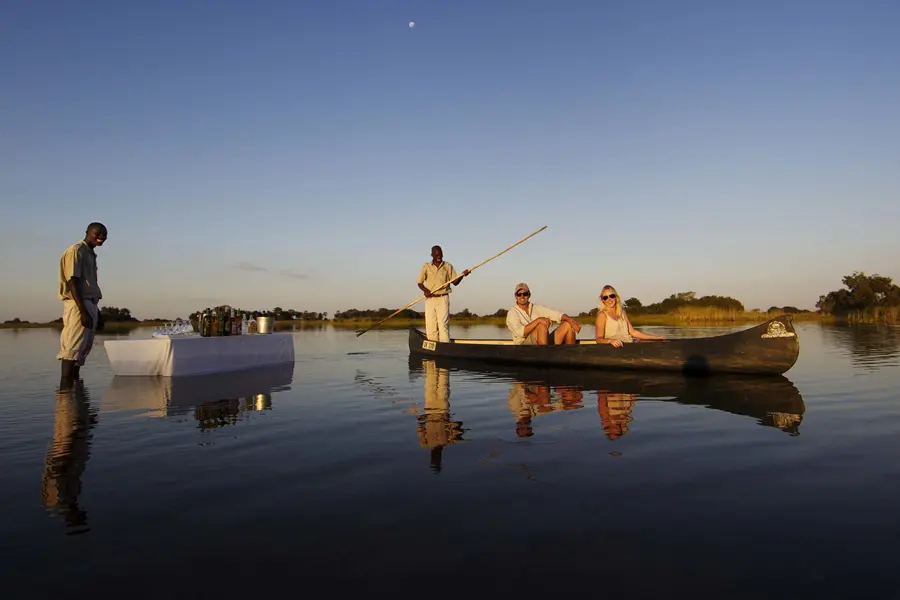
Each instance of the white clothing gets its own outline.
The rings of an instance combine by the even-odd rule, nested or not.
[[[633,338],[629,333],[627,321],[624,312],[617,320],[610,317],[610,315],[606,312],[606,319],[603,337],[608,339],[619,340],[623,342],[633,342]]]
[[[524,334],[525,327],[537,318],[545,317],[556,323],[561,323],[563,313],[554,310],[545,306],[530,303],[527,313],[516,305],[508,311],[506,319],[507,328],[512,332],[514,344],[520,345],[526,342],[526,337]]]
[[[442,295],[425,299],[425,318],[427,338],[432,341],[449,342],[450,338],[449,334],[450,300],[448,295]]]

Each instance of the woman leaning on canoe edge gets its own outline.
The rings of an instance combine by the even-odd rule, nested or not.
[[[648,334],[639,331],[633,327],[622,306],[620,296],[613,286],[605,285],[601,291],[599,308],[595,322],[596,330],[595,339],[598,344],[607,344],[617,348],[622,347],[624,343],[630,343],[636,340],[665,340],[664,336]]]

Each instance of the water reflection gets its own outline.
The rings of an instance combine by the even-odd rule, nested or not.
[[[596,397],[601,427],[609,440],[617,440],[628,433],[635,405],[642,401],[664,401],[699,406],[755,418],[759,425],[776,428],[792,435],[798,435],[805,410],[803,399],[796,387],[785,377],[758,377],[738,376],[690,377],[678,374],[595,372],[583,370],[490,365],[458,359],[436,359],[436,366],[451,371],[470,372],[510,380],[510,409],[516,416],[517,434],[521,437],[533,436],[532,418],[546,412],[582,408],[589,394]]]
[[[92,430],[98,422],[96,409],[92,407],[89,392],[80,380],[73,389],[57,391],[52,438],[45,459],[41,490],[42,505],[48,510],[62,517],[68,530],[67,535],[79,534],[89,531],[87,512],[78,504],[82,488],[82,479],[90,454]]]
[[[628,424],[633,420],[631,416],[632,410],[638,399],[638,395],[633,393],[620,393],[597,391],[597,410],[600,417],[601,426],[608,440],[614,441],[625,435],[628,429]]]
[[[444,447],[451,445],[463,439],[464,430],[461,421],[452,421],[450,411],[450,378],[448,369],[438,367],[433,360],[421,359],[421,367],[424,371],[424,413],[417,415],[417,433],[420,445],[424,448],[430,450],[430,467],[436,474],[442,470],[442,454]]]
[[[569,410],[583,408],[583,394],[578,389],[563,385],[554,387],[539,381],[514,381],[511,386],[508,398],[508,406],[515,419],[516,427],[516,436],[521,437],[530,437],[534,435],[534,429],[532,421],[537,416],[559,410]]]
[[[248,412],[272,410],[272,393],[289,389],[293,376],[294,363],[209,375],[181,377],[114,377],[103,399],[104,410],[147,411],[151,414],[169,416],[192,414],[202,430],[213,429],[238,423]]]
[[[900,327],[888,325],[860,324],[858,325],[833,325],[823,326],[824,337],[833,345],[844,348],[848,351],[852,362],[856,365],[870,371],[874,371],[886,366],[900,366]]]

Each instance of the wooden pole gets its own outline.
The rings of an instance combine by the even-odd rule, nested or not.
[[[548,226],[543,227],[527,236],[519,241],[480,263],[468,269],[470,273],[480,267],[503,254],[544,230]],[[423,295],[383,319],[377,323],[366,329],[362,330],[357,333],[357,338],[368,331],[375,328],[420,301],[427,297]],[[452,283],[452,281],[449,281],[430,291],[433,293]]]

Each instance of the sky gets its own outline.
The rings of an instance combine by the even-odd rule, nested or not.
[[[155,2],[6,0],[0,6],[0,205],[7,231],[0,238],[0,319],[50,320],[61,315],[56,282],[60,254],[95,220],[108,225],[109,239],[97,254],[104,305],[129,308],[139,318],[184,316],[195,309],[225,303],[250,309],[287,308],[329,313],[349,309],[399,308],[421,296],[415,279],[436,243],[459,272],[476,265],[546,225],[548,229],[474,271],[451,296],[451,309],[487,313],[512,306],[515,283],[528,282],[535,302],[574,314],[596,307],[603,284],[647,304],[684,291],[732,296],[749,308],[790,305],[809,309],[854,270],[900,278],[900,4],[894,0],[699,1],[367,0],[159,0]]]

